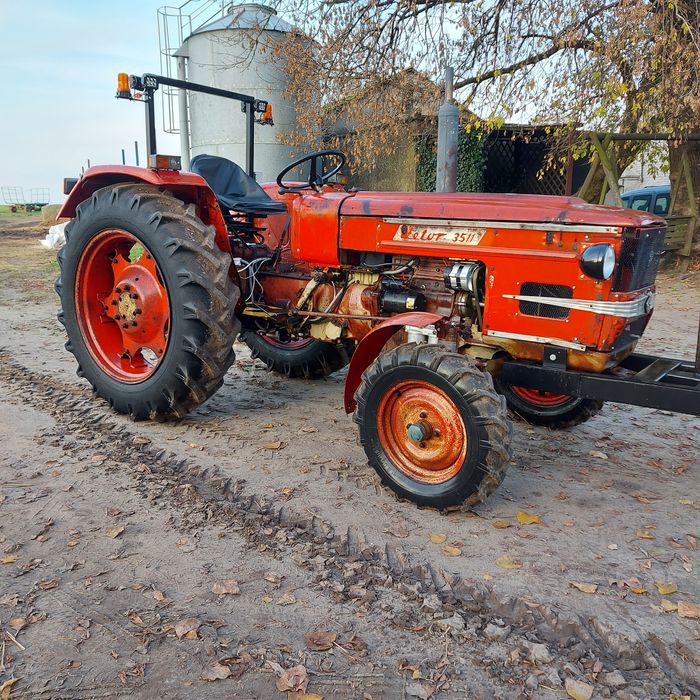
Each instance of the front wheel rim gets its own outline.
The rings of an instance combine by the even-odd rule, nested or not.
[[[440,484],[452,479],[461,469],[466,458],[468,442],[466,427],[461,412],[447,394],[429,382],[418,380],[407,380],[395,384],[382,396],[376,411],[378,438],[385,453],[394,466],[405,475],[418,482],[426,484]]]
[[[74,297],[76,314],[82,337],[91,356],[102,372],[119,382],[132,384],[144,381],[153,375],[165,355],[169,339],[171,317],[169,296],[157,264],[151,252],[136,236],[122,229],[106,229],[94,236],[85,246],[77,266]]]
[[[518,386],[510,386],[513,393],[522,400],[534,406],[543,407],[556,407],[561,406],[571,401],[573,397],[569,395],[548,392],[537,389],[529,388]]]

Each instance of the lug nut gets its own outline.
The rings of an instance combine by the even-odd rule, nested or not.
[[[138,299],[138,294],[134,293],[131,293],[130,296],[130,298],[134,300]]]
[[[129,291],[131,288],[132,287],[128,284],[124,284],[123,288],[124,288],[125,291]]]
[[[440,437],[441,433],[439,429],[434,429],[433,434],[436,437]]]
[[[142,310],[140,308],[136,308],[134,311],[134,315],[138,315],[142,314]]]
[[[117,301],[113,299],[114,300],[111,300],[110,304],[114,306],[115,306],[119,303]]]
[[[121,319],[121,316],[118,312],[116,315],[115,313],[114,319],[117,320]]]
[[[123,329],[124,328],[128,328],[129,326],[129,324],[125,322],[125,323],[122,324]]]
[[[421,411],[419,415],[420,415],[420,418],[424,419],[428,417],[428,413],[425,411]]]
[[[115,286],[115,292],[118,294],[120,294],[122,291],[121,287],[117,286],[116,288]]]
[[[131,323],[132,326],[135,327],[137,326],[137,322],[134,320],[132,320]]]

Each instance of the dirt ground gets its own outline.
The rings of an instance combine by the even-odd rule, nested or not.
[[[610,698],[696,698],[700,692],[700,585],[697,540],[700,535],[700,427],[697,418],[607,403],[600,415],[572,431],[554,432],[517,423],[513,462],[502,488],[474,511],[442,513],[400,502],[379,486],[356,440],[356,428],[340,406],[344,372],[318,382],[282,379],[265,371],[242,346],[220,392],[179,424],[134,423],[110,411],[77,376],[56,318],[55,255],[37,245],[44,232],[31,219],[0,220],[0,698],[282,698],[301,687],[310,698]],[[642,348],[691,358],[700,310],[700,274],[662,274],[657,309]]]

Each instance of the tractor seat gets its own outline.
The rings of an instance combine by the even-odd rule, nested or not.
[[[225,158],[205,154],[201,154],[194,157],[191,162],[191,172],[198,174],[206,181],[216,196],[221,206],[224,211],[233,211],[257,217],[265,217],[271,214],[286,213],[287,209],[286,204],[271,199],[257,182],[235,163]]]

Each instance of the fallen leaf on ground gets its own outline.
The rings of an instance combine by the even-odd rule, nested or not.
[[[135,436],[132,440],[132,444],[137,445],[142,445],[149,444],[150,440],[146,438],[139,436]]]
[[[176,541],[176,545],[179,546],[183,546],[188,544],[188,538],[184,537],[177,540]]]
[[[461,555],[462,551],[459,547],[449,544],[444,544],[441,548],[442,553],[446,556],[452,557]]]
[[[648,592],[644,587],[640,586],[631,586],[630,589],[631,592],[638,595],[644,595],[648,594]]]
[[[200,621],[195,618],[186,618],[177,622],[174,626],[174,630],[178,639],[197,639],[197,631],[201,625]]]
[[[398,538],[407,538],[410,534],[408,529],[405,523],[396,523],[391,525],[384,532],[392,535]]]
[[[116,538],[124,532],[125,528],[124,526],[115,527],[107,528],[106,534],[109,538],[114,539]]]
[[[217,662],[212,666],[204,670],[201,675],[201,679],[207,681],[213,681],[227,679],[231,674],[231,669],[227,666]]]
[[[166,596],[160,591],[158,590],[154,590],[153,593],[153,598],[158,602],[165,602],[168,600]]]
[[[289,692],[287,695],[287,700],[323,700],[323,696],[319,695],[315,693],[306,693],[302,691],[295,692]]]
[[[661,595],[668,595],[674,593],[678,591],[678,585],[672,582],[660,582],[655,582],[655,586]]]
[[[428,700],[432,694],[432,690],[424,686],[418,682],[413,682],[407,684],[405,688],[405,694],[411,697],[419,698],[419,700]]]
[[[9,623],[9,627],[18,632],[22,629],[28,624],[26,618],[21,618],[17,618],[11,619]]]
[[[228,579],[221,582],[215,582],[210,590],[217,595],[240,595],[240,589],[237,581],[232,579]]]
[[[288,592],[282,595],[276,602],[276,604],[282,606],[291,605],[297,603],[297,600],[293,594]]]
[[[307,648],[314,651],[323,651],[331,649],[337,637],[336,633],[332,632],[316,631],[306,632],[304,636],[305,643]]]
[[[636,534],[637,538],[649,540],[653,540],[656,538],[655,537],[652,533],[647,530],[639,529]]]
[[[601,451],[595,450],[593,450],[589,452],[590,457],[591,456],[599,459],[606,460],[608,459],[608,455],[605,453]]]
[[[590,700],[593,693],[593,686],[569,677],[566,680],[565,685],[565,689],[568,695],[575,700]]]
[[[677,611],[679,616],[683,618],[694,619],[700,619],[700,605],[684,601],[679,601],[677,607]]]
[[[505,529],[511,527],[512,525],[508,520],[502,519],[495,519],[492,524],[493,527],[497,529]]]
[[[306,669],[303,665],[298,665],[285,670],[276,682],[277,689],[282,692],[291,691],[296,691],[300,690],[304,692],[306,691],[309,681]]]
[[[535,514],[530,514],[521,510],[516,513],[516,518],[519,523],[524,525],[535,524],[542,524],[541,518]]]
[[[673,612],[677,611],[678,607],[678,603],[666,599],[662,599],[660,603],[661,607],[664,612]]]
[[[590,594],[596,593],[597,589],[597,584],[588,583],[582,582],[572,582],[569,584],[582,592]]]
[[[430,536],[430,541],[435,544],[440,544],[444,543],[447,539],[447,536],[443,534],[439,533],[431,533]]]
[[[14,554],[13,554],[2,557],[0,560],[0,563],[5,564],[10,564],[14,563],[19,559],[18,555]]]
[[[0,684],[0,700],[9,700],[12,686],[20,679],[12,678],[5,681]]]
[[[272,442],[266,443],[262,446],[266,449],[271,450],[277,450],[281,448],[282,446],[282,442],[278,440]]]
[[[515,559],[510,555],[504,555],[496,559],[496,565],[499,567],[507,570],[518,569],[522,568],[523,564],[519,561]]]
[[[44,580],[39,583],[39,588],[44,591],[48,591],[54,589],[58,587],[59,583],[57,579],[50,580]]]
[[[687,536],[687,540],[689,545],[691,549],[696,550],[697,548],[697,538],[689,534]]]

